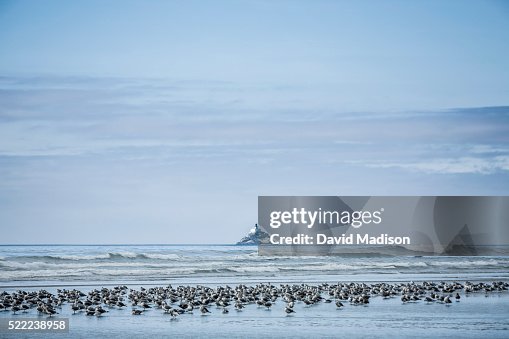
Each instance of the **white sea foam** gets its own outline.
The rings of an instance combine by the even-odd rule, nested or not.
[[[106,254],[88,255],[66,255],[48,256],[48,257],[57,259],[70,260],[89,260],[102,259],[106,259],[110,258],[110,254],[108,253],[104,253]]]
[[[146,257],[151,259],[170,260],[176,259],[180,259],[182,256],[175,254],[167,254],[149,253],[145,253],[147,254],[142,254]]]
[[[509,270],[509,258],[501,256],[497,257],[430,257],[366,256],[358,255],[330,257],[294,256],[278,257],[258,256],[256,247],[215,246],[68,246],[14,246],[0,248],[0,281],[73,280],[80,281],[93,277],[97,280],[141,280],[170,279],[178,277],[200,278],[241,276],[253,278],[268,276],[314,276],[322,274],[329,275],[392,274],[424,275],[437,272],[462,273],[468,270],[477,274],[499,272],[506,275]]]
[[[493,266],[497,266],[500,264],[505,264],[505,265],[509,264],[507,260],[504,262],[498,262],[500,261],[494,259],[484,260],[460,260],[462,259],[455,261],[441,261],[439,260],[431,262],[430,265],[437,266],[460,267],[474,267]]]
[[[235,272],[243,273],[247,273],[260,272],[260,273],[267,272],[278,272],[281,270],[277,267],[271,266],[253,266],[249,267],[232,267],[228,269]]]

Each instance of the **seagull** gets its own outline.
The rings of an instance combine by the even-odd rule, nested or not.
[[[54,314],[58,314],[53,308],[49,307],[47,309],[46,307],[46,312],[50,317],[54,315]]]
[[[166,303],[165,302],[162,306],[162,308],[164,311],[164,313],[169,313],[172,308],[171,306]]]
[[[293,308],[287,306],[285,309],[285,312],[288,314],[295,313],[295,310],[294,312]]]
[[[200,308],[200,310],[203,316],[204,315],[208,313],[212,313],[205,307],[207,306],[202,305]]]
[[[97,307],[96,307],[95,311],[95,315],[98,316],[102,315],[104,313],[108,312],[108,311],[104,309],[100,306],[99,306]]]
[[[72,311],[73,309],[73,314],[75,314],[77,313],[75,312],[80,310],[80,308],[77,304],[73,304],[71,307]]]
[[[425,282],[419,283],[412,282],[391,284],[387,283],[347,283],[310,285],[306,284],[295,285],[283,284],[277,286],[265,283],[248,286],[242,284],[234,287],[227,286],[219,286],[212,288],[200,285],[194,286],[189,285],[142,288],[141,290],[131,289],[125,286],[97,289],[84,293],[78,290],[58,289],[56,295],[44,290],[30,292],[20,290],[10,293],[0,292],[0,311],[10,311],[16,314],[36,309],[38,313],[53,316],[59,308],[67,307],[75,314],[83,313],[89,316],[100,316],[108,310],[105,306],[123,308],[128,304],[132,307],[132,315],[141,315],[149,308],[159,308],[174,318],[199,308],[202,315],[211,313],[208,308],[215,304],[225,314],[229,313],[228,305],[233,305],[237,311],[256,305],[264,307],[268,310],[280,300],[286,303],[284,310],[287,315],[294,313],[294,302],[301,302],[308,307],[315,304],[334,302],[338,310],[344,307],[342,301],[349,302],[353,305],[368,305],[370,297],[387,299],[399,296],[403,304],[417,302],[421,300],[425,303],[442,303],[450,307],[454,298],[458,303],[462,296],[458,293],[462,291],[466,294],[475,293],[486,293],[486,297],[493,292],[505,291],[509,289],[509,283],[502,282],[474,283],[468,281],[463,284],[455,282]]]
[[[304,301],[304,303],[308,306],[313,304],[313,302],[307,299],[302,300]]]

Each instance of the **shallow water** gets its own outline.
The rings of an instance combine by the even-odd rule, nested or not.
[[[173,319],[160,310],[152,309],[139,316],[132,316],[129,309],[110,308],[108,313],[101,317],[87,316],[80,314],[73,315],[68,305],[64,305],[58,317],[70,317],[70,333],[58,336],[78,338],[94,336],[98,334],[112,336],[151,338],[155,336],[200,337],[290,337],[296,338],[315,337],[359,336],[380,337],[428,337],[432,336],[453,337],[481,337],[500,338],[509,336],[509,296],[507,292],[490,294],[486,297],[484,293],[463,295],[460,302],[454,302],[449,306],[444,304],[419,302],[402,304],[399,297],[388,299],[374,296],[368,306],[354,306],[345,302],[345,307],[337,310],[334,304],[321,303],[309,306],[297,301],[295,307],[296,314],[288,317],[284,312],[285,302],[278,300],[270,310],[250,304],[240,312],[230,308],[229,314],[222,314],[220,309],[212,305],[209,309],[213,313],[203,317],[197,309],[193,314],[185,314]],[[0,312],[0,316],[14,319],[37,315],[34,309],[27,314],[21,313],[13,316],[11,312]],[[44,337],[44,335],[38,334],[32,337]],[[57,335],[53,334],[45,337],[55,337]]]
[[[284,283],[355,281],[371,282],[465,280],[478,281],[509,280],[509,257],[426,257],[361,255],[334,257],[259,257],[255,246],[125,246],[0,246],[0,292],[4,290],[11,292],[16,289],[35,290],[43,288],[53,292],[62,287],[77,288],[85,292],[97,287],[125,284],[132,288],[157,285],[202,284],[213,287],[219,284],[255,284],[261,282]],[[88,317],[82,314],[72,315],[68,304],[64,305],[58,317],[70,317],[70,334],[52,334],[45,337],[59,337],[87,338],[99,335],[143,338],[166,337],[290,337],[295,338],[351,336],[360,337],[485,337],[496,338],[509,337],[509,292],[495,292],[488,295],[482,293],[463,295],[460,302],[453,302],[449,307],[443,304],[418,302],[402,304],[399,297],[386,300],[374,296],[368,306],[354,306],[346,303],[343,309],[337,310],[334,304],[321,303],[310,306],[296,302],[294,315],[288,317],[284,312],[284,302],[278,300],[270,311],[250,304],[240,313],[231,308],[229,314],[224,314],[214,306],[210,308],[212,314],[202,317],[198,311],[180,316],[174,320],[160,310],[151,309],[140,316],[132,316],[129,309],[120,310],[112,308],[102,317]],[[12,312],[0,312],[0,318],[37,317],[36,311],[32,310],[27,314],[12,315]],[[0,337],[19,337],[19,335],[10,336],[0,332]],[[25,337],[44,337],[39,333]]]

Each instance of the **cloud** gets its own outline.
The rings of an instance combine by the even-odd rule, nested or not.
[[[509,147],[505,147],[502,145],[475,145],[471,147],[471,152],[474,153],[481,154],[502,153],[508,153],[509,155]]]
[[[435,159],[430,159],[425,161],[407,162],[389,162],[365,163],[366,166],[374,168],[396,168],[433,174],[437,173],[442,174],[479,174],[486,175],[504,171],[509,171],[509,156],[505,155],[486,158],[472,157],[449,158]]]
[[[235,209],[239,216],[229,224],[232,230],[256,220],[256,195],[400,194],[506,194],[509,181],[509,138],[508,109],[490,107],[430,111],[418,110],[397,112],[373,111],[353,112],[333,101],[334,91],[324,92],[330,97],[322,102],[315,94],[318,90],[272,84],[242,84],[218,82],[194,82],[163,79],[139,79],[62,77],[0,78],[0,214],[5,223],[27,230],[55,225],[61,232],[69,227],[77,229],[137,229],[142,225],[151,231],[187,223],[182,211],[194,206],[206,206],[209,212],[193,218],[193,224],[209,225],[211,213],[225,214]],[[126,242],[139,240],[128,238],[116,239],[116,233],[108,238]]]
[[[308,95],[313,89],[281,84],[252,84],[216,81],[182,81],[175,79],[76,77],[56,77],[50,76],[30,77],[0,76],[0,156],[35,158],[42,157],[56,157],[67,158],[88,156],[151,161],[165,161],[201,164],[205,163],[247,161],[251,163],[280,162],[290,167],[299,165],[304,161],[320,164],[353,164],[370,168],[395,168],[426,173],[466,173],[489,174],[507,170],[506,158],[509,153],[509,106],[455,108],[431,111],[417,110],[399,112],[375,111],[354,112],[343,109],[329,101],[317,103],[318,97]]]

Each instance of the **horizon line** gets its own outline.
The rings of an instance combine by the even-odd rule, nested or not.
[[[113,244],[115,243],[109,244],[87,244],[65,243],[57,244],[59,243],[54,244],[50,243],[35,243],[33,244],[0,244],[0,246],[232,246],[239,245],[236,243],[194,243],[196,244],[190,243],[171,243],[173,244],[168,243],[164,244],[165,243],[148,243],[144,244],[140,243],[123,243]],[[245,246],[250,244],[241,244]]]

